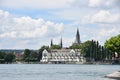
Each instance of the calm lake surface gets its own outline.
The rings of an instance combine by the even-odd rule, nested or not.
[[[116,71],[120,70],[120,65],[85,65],[69,64],[0,64],[0,80],[113,80],[111,79],[104,78],[105,75],[113,72]]]

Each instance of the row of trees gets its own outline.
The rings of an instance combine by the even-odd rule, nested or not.
[[[113,52],[112,52],[103,46],[99,45],[99,42],[97,41],[92,41],[94,40],[90,41],[87,41],[81,45],[81,53],[84,54],[85,57],[90,61],[99,61],[112,60],[113,54]]]
[[[23,58],[22,56],[23,61],[30,63],[28,62],[34,62],[39,61],[39,53],[38,53],[34,51],[28,50],[30,49],[25,49],[24,51]]]
[[[7,54],[3,52],[0,52],[0,63],[11,63],[15,61],[15,55],[12,53]]]
[[[48,46],[42,46],[39,50],[35,51],[34,50],[26,49],[24,50],[24,54],[21,54],[23,55],[19,58],[16,57],[17,53],[10,53],[0,52],[0,63],[10,63],[18,61],[26,62],[30,63],[28,62],[39,62],[42,58],[42,53],[44,49],[48,50],[49,51],[51,49],[60,49],[60,46],[58,45],[54,45],[50,47]]]
[[[120,53],[120,35],[118,35],[113,37],[112,37],[105,42],[104,46],[101,46],[98,41],[90,40],[92,41],[87,41],[83,43],[80,45],[73,45],[68,48],[77,49],[81,49],[81,52],[88,61],[111,61],[118,58],[119,60],[120,55],[119,57]],[[116,51],[117,56],[116,58],[115,53]]]
[[[81,49],[81,52],[88,61],[94,61],[92,60],[97,61],[104,61],[106,59],[110,59],[108,60],[112,59],[112,55],[113,56],[111,51],[106,48],[103,46],[99,45],[99,42],[97,41],[91,40],[90,42],[89,40],[79,45],[73,45],[69,47],[72,49]]]

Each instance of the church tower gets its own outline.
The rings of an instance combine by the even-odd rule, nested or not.
[[[78,27],[77,29],[76,38],[74,44],[81,44],[80,36]]]
[[[60,43],[60,47],[63,48],[62,37],[61,38]]]
[[[53,40],[51,38],[51,42],[50,46],[53,46]]]

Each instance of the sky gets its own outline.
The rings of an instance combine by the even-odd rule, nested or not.
[[[80,34],[80,38],[82,42],[84,42],[88,40],[94,40],[99,41],[100,45],[104,45],[105,41],[114,36],[117,36],[120,32],[120,0],[0,0],[0,49],[27,49],[25,48],[32,49],[39,49],[41,46],[46,45],[50,45],[51,39],[52,39],[54,44],[59,44],[60,42],[61,36],[63,40],[63,46],[66,47],[70,46],[75,40],[76,32],[78,27]]]

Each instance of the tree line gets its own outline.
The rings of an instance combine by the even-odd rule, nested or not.
[[[0,63],[10,63],[14,62],[15,58],[15,55],[12,53],[6,54],[8,53],[0,52]]]
[[[107,61],[105,60],[111,61],[113,56],[114,56],[114,53],[108,49],[103,46],[100,45],[98,41],[97,41],[91,40],[93,41],[87,41],[81,45],[81,53],[84,54],[84,58],[85,56],[87,60],[90,61],[103,61],[101,62]]]
[[[120,62],[120,58],[119,60],[120,54],[120,33],[119,35],[112,37],[106,41],[104,45],[103,46],[98,43],[100,42],[93,40],[89,41],[91,40],[86,41],[79,45],[76,45],[74,44],[68,48],[75,49],[81,49],[81,52],[85,58],[86,58],[88,62],[93,62],[93,61],[97,62],[95,61],[106,62],[110,62],[114,61],[116,63]],[[116,55],[117,53],[117,57]]]

